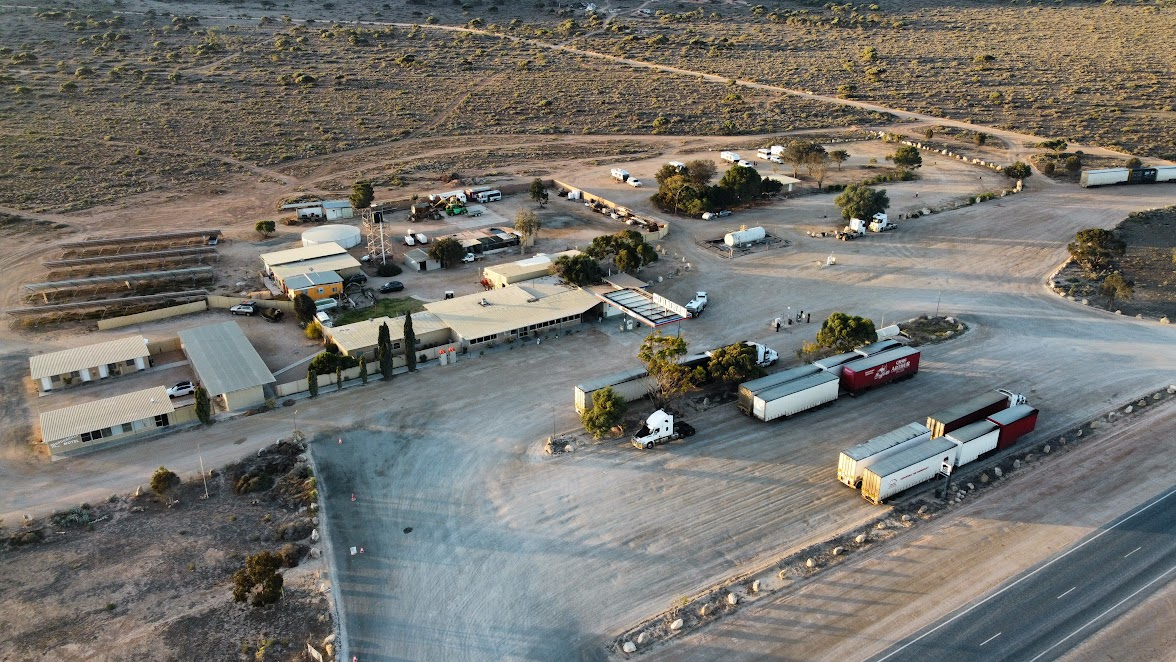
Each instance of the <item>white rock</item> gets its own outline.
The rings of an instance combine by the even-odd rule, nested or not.
[[[909,515],[903,514],[900,521],[907,522],[911,521],[911,517]]]
[[[1003,472],[1002,471],[999,467],[995,467],[993,470],[994,474],[998,478],[1002,476]]]
[[[1172,394],[1176,394],[1176,385],[1170,385],[1167,389],[1167,393]]]
[[[734,593],[728,593],[726,600],[729,605],[734,606],[738,604],[739,600],[738,596]]]
[[[1014,460],[1013,465],[1012,465],[1014,470],[1018,470],[1021,466],[1021,461],[1019,460]]]
[[[787,570],[785,569],[781,569],[777,574],[778,578],[782,580],[786,579],[787,577]]]
[[[323,645],[333,643],[336,639],[336,634],[332,633],[323,639]]]
[[[648,641],[649,637],[647,633],[643,632],[638,635],[636,642],[638,646],[644,645]]]
[[[138,498],[142,496],[142,486],[137,486],[137,487],[134,493],[134,498]]]
[[[1138,401],[1137,406],[1142,407],[1147,405],[1147,401],[1144,399],[1140,399],[1142,400]]]
[[[860,534],[855,538],[855,542],[859,544],[864,544],[867,540],[868,539],[866,535],[867,534]]]
[[[1083,435],[1083,430],[1079,429],[1076,433],[1076,437],[1082,437]]]
[[[967,489],[970,490],[970,491],[975,489],[975,487],[973,483],[968,483],[967,485]]]
[[[316,559],[320,558],[320,550],[317,548],[311,548],[308,554],[311,559]]]
[[[320,537],[319,533],[317,529],[313,529],[310,538],[312,542],[318,542]]]
[[[637,650],[637,646],[631,641],[627,641],[622,645],[622,650],[626,653],[633,653]]]
[[[833,555],[838,556],[844,553],[844,548],[840,546],[833,548],[832,553]]]
[[[1124,410],[1125,415],[1126,414],[1130,414],[1134,411],[1134,407],[1132,405],[1128,405]]]
[[[569,444],[564,447],[564,451],[565,453],[569,453],[574,452],[575,449],[573,445]]]
[[[806,567],[810,568],[814,568],[816,565],[816,561],[812,558],[808,558],[805,563]]]
[[[702,605],[699,611],[699,615],[702,617],[705,617],[709,615],[713,612],[713,605],[709,603]]]
[[[1092,430],[1100,427],[1100,422],[1096,420],[1097,421],[1091,421],[1090,423],[1090,427]]]
[[[752,584],[750,589],[752,593],[759,593],[761,589],[761,580],[755,580]]]
[[[684,626],[684,620],[680,618],[673,621],[670,625],[670,629],[673,631],[677,631],[681,630]]]
[[[989,482],[989,478],[986,472],[980,475],[980,481],[981,483],[985,483]]]
[[[1046,454],[1050,453],[1051,449],[1051,445],[1047,445],[1043,447],[1043,453]]]
[[[1162,393],[1156,392],[1153,396],[1153,400],[1159,400],[1163,397]]]

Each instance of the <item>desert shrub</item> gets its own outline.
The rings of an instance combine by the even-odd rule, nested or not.
[[[241,476],[234,485],[234,491],[238,494],[243,494],[266,491],[274,485],[274,478],[269,474],[261,471],[253,470]]]
[[[64,528],[89,524],[93,519],[89,504],[83,504],[82,506],[73,508],[67,511],[60,511],[53,514],[51,520],[55,527]]]
[[[15,546],[21,546],[41,542],[44,538],[44,534],[41,529],[25,531],[13,535],[10,539],[11,544]]]
[[[277,536],[280,540],[297,541],[309,537],[313,528],[311,523],[305,520],[300,519],[280,524],[276,529]]]
[[[282,596],[283,578],[277,571],[282,565],[283,561],[279,555],[268,552],[262,552],[247,558],[245,566],[233,574],[233,597],[235,602],[243,602],[252,596],[252,604],[256,607],[276,603]]]
[[[166,494],[180,485],[182,480],[173,472],[161,466],[154,473],[151,478],[150,485],[152,491],[161,496]]]
[[[376,272],[378,277],[391,277],[396,276],[402,273],[402,268],[398,265],[391,262],[378,265]]]
[[[309,552],[309,547],[305,545],[292,543],[286,543],[277,553],[281,560],[283,567],[290,568],[296,567],[300,562]]]

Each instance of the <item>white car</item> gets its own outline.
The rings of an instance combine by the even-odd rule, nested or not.
[[[196,388],[192,381],[183,381],[167,389],[168,398],[175,398],[182,397],[193,394]]]
[[[639,179],[630,177],[627,182],[627,183],[634,188],[641,187],[643,183]]]
[[[476,258],[475,253],[467,253],[463,256],[462,261],[464,263],[471,263],[475,262]]]

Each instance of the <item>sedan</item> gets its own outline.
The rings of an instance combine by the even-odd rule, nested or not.
[[[388,281],[380,286],[379,291],[381,293],[398,292],[404,289],[403,283],[399,281]]]
[[[196,386],[190,381],[183,381],[167,389],[168,398],[176,398],[194,394]]]

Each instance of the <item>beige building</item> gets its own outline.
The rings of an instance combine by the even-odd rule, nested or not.
[[[562,256],[573,257],[581,253],[577,250],[568,250],[549,255],[541,253],[529,258],[509,263],[483,268],[483,279],[496,288],[503,288],[508,285],[544,277],[551,273],[551,267],[555,260]]]
[[[287,279],[317,272],[321,273],[334,272],[343,278],[360,273],[361,269],[360,262],[349,254],[344,253],[340,255],[333,255],[275,266],[270,271],[275,281],[284,288]]]
[[[78,384],[145,370],[150,366],[150,352],[145,338],[140,335],[123,338],[76,348],[32,356],[29,360],[31,376],[38,384],[41,391],[46,392],[72,384]]]
[[[272,272],[274,267],[316,259],[324,257],[346,254],[347,250],[333,241],[309,246],[305,246],[262,254],[260,257],[267,272]]]
[[[211,398],[219,398],[226,409],[232,411],[260,406],[266,402],[265,387],[277,381],[235,321],[227,321],[179,331],[181,348],[188,358],[201,386],[205,388]]]
[[[324,328],[323,331],[329,341],[335,344],[342,354],[350,356],[365,356],[370,362],[375,360],[375,350],[378,343],[379,330],[382,324],[387,323],[394,356],[403,355],[403,338],[404,316],[394,318],[382,317],[331,328]],[[417,352],[449,344],[454,340],[449,327],[434,314],[422,311],[412,314],[413,326]]]
[[[425,304],[426,310],[435,315],[452,330],[456,341],[466,348],[533,336],[551,330],[566,328],[581,323],[586,313],[596,308],[598,314],[603,304],[596,296],[582,289],[562,284],[552,277],[470,295]]]
[[[42,413],[40,417],[41,437],[54,457],[78,454],[143,437],[169,427],[197,419],[194,408],[190,406],[175,410],[163,386],[152,388]]]

